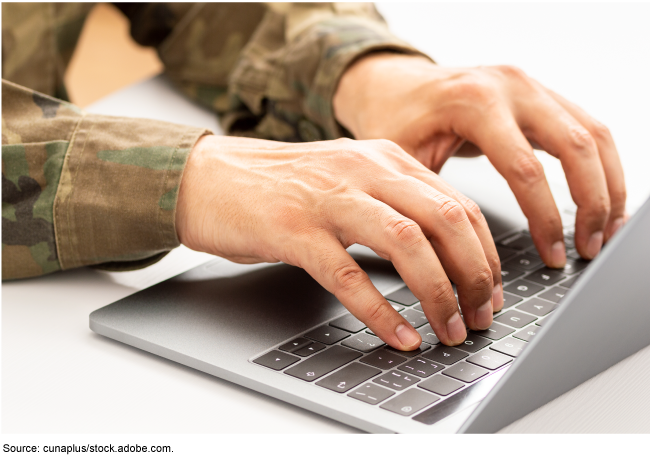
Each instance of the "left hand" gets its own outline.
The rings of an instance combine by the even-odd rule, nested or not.
[[[354,63],[342,77],[333,101],[335,116],[357,139],[391,139],[430,169],[438,172],[447,159],[454,154],[468,156],[484,153],[508,182],[529,222],[531,235],[544,262],[551,267],[563,267],[566,260],[561,219],[540,163],[533,154],[533,147],[542,149],[561,160],[577,210],[575,236],[576,247],[582,258],[593,259],[603,245],[626,221],[625,205],[626,193],[622,167],[612,137],[607,128],[575,105],[530,78],[521,70],[508,66],[468,68],[444,68],[422,57],[391,54],[371,54]]]

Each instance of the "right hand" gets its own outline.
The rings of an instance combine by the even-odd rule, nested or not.
[[[392,308],[345,249],[355,243],[365,245],[393,264],[406,284],[420,301],[427,318],[441,342],[450,346],[462,343],[467,334],[450,281],[455,282],[465,322],[470,329],[484,329],[490,326],[493,312],[502,309],[503,299],[499,259],[489,229],[478,207],[392,142],[383,140],[354,141],[345,139],[299,144],[219,136],[203,136],[190,153],[179,191],[176,218],[178,238],[189,248],[214,254],[239,263],[282,262],[303,268],[386,343],[399,350],[412,350],[420,346],[421,337],[403,317]]]

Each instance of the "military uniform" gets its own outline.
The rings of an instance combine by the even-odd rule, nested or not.
[[[63,77],[92,4],[36,3],[2,3],[2,268],[3,279],[25,278],[89,264],[118,271],[149,266],[179,244],[174,223],[178,189],[187,157],[194,144],[208,130],[156,121],[87,114],[68,102]],[[350,63],[361,56],[378,50],[414,54],[419,52],[390,34],[381,16],[371,4],[164,4],[116,4],[131,21],[131,34],[140,45],[155,46],[168,76],[185,94],[217,112],[227,134],[288,141],[308,141],[331,139],[347,135],[333,117],[332,100],[339,78]]]

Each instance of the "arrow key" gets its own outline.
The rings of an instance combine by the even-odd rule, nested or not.
[[[272,369],[277,370],[281,370],[290,365],[300,360],[298,357],[285,353],[275,350],[272,351],[253,360],[253,362]]]
[[[305,334],[304,337],[329,345],[331,345],[351,335],[347,332],[333,327],[328,325],[324,325],[313,330]]]

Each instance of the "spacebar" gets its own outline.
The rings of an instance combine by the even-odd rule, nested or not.
[[[293,376],[302,380],[310,382],[362,356],[359,352],[337,345],[335,345],[326,350],[311,357],[285,371],[286,374]]]

